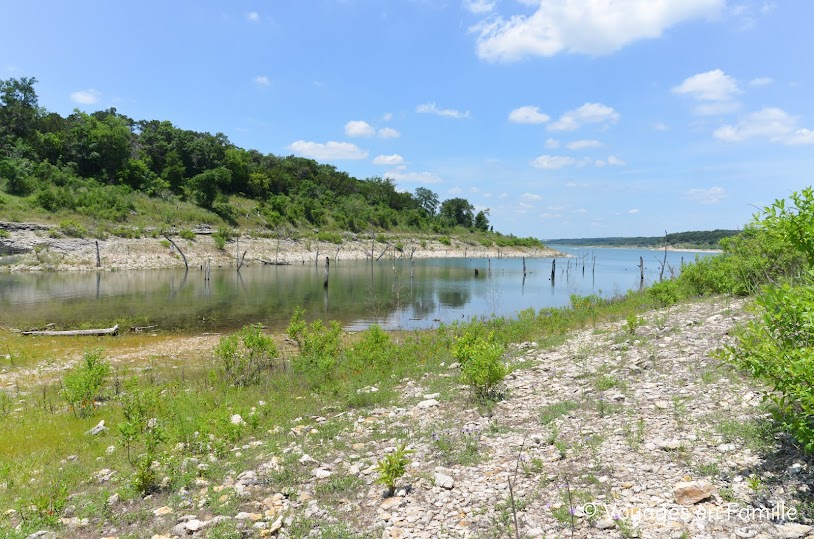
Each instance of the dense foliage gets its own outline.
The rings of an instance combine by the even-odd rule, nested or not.
[[[720,241],[739,234],[739,230],[725,230],[718,229],[710,231],[693,231],[674,233],[670,233],[660,237],[614,237],[592,238],[580,238],[548,240],[547,244],[554,245],[590,246],[603,247],[662,247],[666,246],[677,248],[713,248],[718,247]]]
[[[230,199],[236,195],[256,202],[252,209],[253,217],[268,228],[312,226],[337,230],[359,231],[400,229],[441,233],[460,228],[483,232],[491,231],[487,209],[476,213],[473,204],[460,197],[440,202],[437,194],[422,186],[413,193],[399,191],[391,179],[376,177],[360,180],[329,165],[292,155],[283,157],[240,148],[231,143],[225,135],[180,129],[168,121],[130,119],[113,108],[88,114],[77,110],[67,117],[39,108],[34,78],[0,80],[0,187],[12,196],[23,197],[29,206],[51,212],[74,213],[102,221],[127,222],[135,210],[134,200],[141,196],[170,201],[190,201],[234,226],[239,215]],[[171,225],[181,218],[177,213],[169,212],[159,217]]]
[[[791,263],[780,276],[772,275],[757,297],[754,306],[755,318],[738,332],[735,345],[727,347],[721,355],[765,382],[770,387],[764,397],[773,403],[776,420],[809,452],[814,451],[814,267],[814,191],[808,188],[791,196],[790,202],[779,200],[765,208],[753,227],[772,250],[764,253],[764,257],[784,256],[783,260]],[[772,264],[778,264],[779,260],[772,260]]]

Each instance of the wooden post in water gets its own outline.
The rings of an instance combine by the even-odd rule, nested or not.
[[[95,241],[96,251],[96,267],[101,267],[99,244],[98,240]]]
[[[325,261],[325,267],[324,280],[323,287],[327,289],[328,288],[329,280],[329,272],[330,258],[326,256]]]
[[[550,280],[553,287],[555,282],[556,263],[556,259],[552,259],[552,267]]]
[[[523,257],[522,260],[523,270],[523,274],[525,278],[527,272],[526,269],[526,264],[525,257]]]
[[[640,265],[639,263],[640,271],[640,288],[641,290],[644,286],[644,270],[643,257],[640,256]]]
[[[488,258],[488,274],[491,274],[491,258]]]

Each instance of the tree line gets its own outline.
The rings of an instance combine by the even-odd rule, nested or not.
[[[608,247],[643,247],[648,248],[669,246],[677,248],[682,247],[714,248],[718,247],[721,239],[736,236],[741,231],[735,230],[716,229],[711,231],[691,231],[675,233],[669,233],[664,236],[652,237],[616,237],[561,239],[548,240],[546,243],[550,245],[562,245]]]
[[[88,114],[77,110],[65,117],[40,107],[35,89],[36,78],[0,80],[0,186],[9,194],[29,199],[30,203],[51,212],[65,210],[115,222],[125,222],[133,207],[133,194],[190,201],[235,225],[237,216],[229,198],[239,196],[257,201],[257,215],[266,226],[309,226],[356,232],[372,229],[385,230],[399,229],[443,233],[459,229],[490,232],[489,209],[476,212],[470,201],[458,197],[440,201],[438,194],[422,186],[411,193],[397,190],[393,179],[377,177],[359,180],[333,166],[297,156],[278,156],[237,147],[224,134],[184,130],[165,120],[134,120],[112,108]]]

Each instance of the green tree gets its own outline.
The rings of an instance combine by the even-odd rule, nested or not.
[[[489,215],[489,209],[479,211],[475,217],[474,224],[474,228],[481,231],[485,232],[489,230],[489,221],[487,216]]]
[[[474,207],[468,200],[461,198],[453,198],[447,200],[442,203],[439,216],[448,218],[456,225],[468,228],[473,227],[474,215]]]
[[[231,172],[224,167],[218,167],[198,174],[189,180],[188,185],[189,189],[199,205],[211,209],[218,195],[222,193],[223,188],[229,186],[231,179]]]
[[[19,79],[0,80],[0,136],[5,135],[24,138],[29,138],[35,132],[39,115],[38,98],[34,89],[37,79],[32,77],[28,78],[24,77]]]
[[[420,208],[426,212],[430,217],[434,217],[439,206],[439,200],[438,195],[429,189],[422,187],[416,188],[414,196]]]

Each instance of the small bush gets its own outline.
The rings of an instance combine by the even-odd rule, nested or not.
[[[769,384],[773,391],[766,392],[766,396],[774,405],[775,417],[785,430],[789,431],[810,453],[814,451],[814,369],[814,274],[812,272],[808,286],[792,286],[788,284],[766,289],[755,301],[757,318],[749,323],[738,333],[736,346],[728,346],[720,355]]]
[[[337,232],[324,231],[320,231],[317,235],[317,240],[330,243],[339,244],[343,243],[343,238],[341,234]]]
[[[215,349],[215,354],[220,362],[222,375],[235,386],[245,386],[257,383],[262,373],[272,368],[274,360],[277,356],[277,348],[272,338],[263,334],[260,325],[248,325],[235,334],[221,338]]]
[[[232,231],[224,227],[219,227],[217,231],[211,235],[218,250],[224,250],[227,242],[229,240],[233,237]]]
[[[377,470],[379,474],[377,482],[386,486],[388,490],[388,495],[392,495],[397,482],[405,473],[409,460],[406,456],[414,451],[406,449],[406,443],[402,443],[391,453],[385,456],[382,460],[378,462]]]
[[[101,350],[85,351],[82,361],[64,376],[62,381],[63,387],[61,393],[76,415],[83,416],[89,415],[95,408],[95,402],[100,396],[101,390],[111,370],[110,365],[102,358]]]
[[[134,470],[131,482],[134,489],[143,496],[149,494],[158,489],[158,474],[154,464],[159,457],[158,450],[160,446],[165,440],[166,434],[159,420],[155,417],[159,398],[156,391],[135,391],[122,397],[122,405],[124,421],[118,425],[118,436],[122,445],[127,451],[127,458]]]
[[[179,236],[184,239],[191,241],[195,240],[196,235],[195,234],[192,230],[187,229],[183,229],[179,232]]]
[[[677,283],[671,279],[653,284],[646,292],[655,300],[659,307],[667,307],[677,303],[680,298],[679,288]]]
[[[0,238],[8,238],[11,236],[10,232],[4,229],[0,229]]]
[[[342,351],[341,334],[341,327],[338,322],[332,321],[327,328],[320,319],[313,321],[310,326],[304,321],[304,313],[303,309],[297,309],[292,317],[288,330],[288,336],[297,342],[300,352],[299,356],[295,357],[292,362],[292,366],[295,372],[305,376],[312,386],[319,387],[324,385],[331,379]]]
[[[502,356],[504,349],[500,344],[494,343],[482,339],[475,342],[471,347],[470,358],[462,366],[462,381],[470,386],[477,400],[481,402],[500,399],[501,395],[498,387],[508,374],[508,370],[502,361]]]
[[[449,236],[442,236],[438,238],[438,241],[442,244],[447,246],[451,246],[452,242]]]
[[[66,220],[61,222],[60,223],[59,228],[62,234],[69,237],[80,238],[84,238],[87,234],[87,229],[82,225],[71,220]]]

